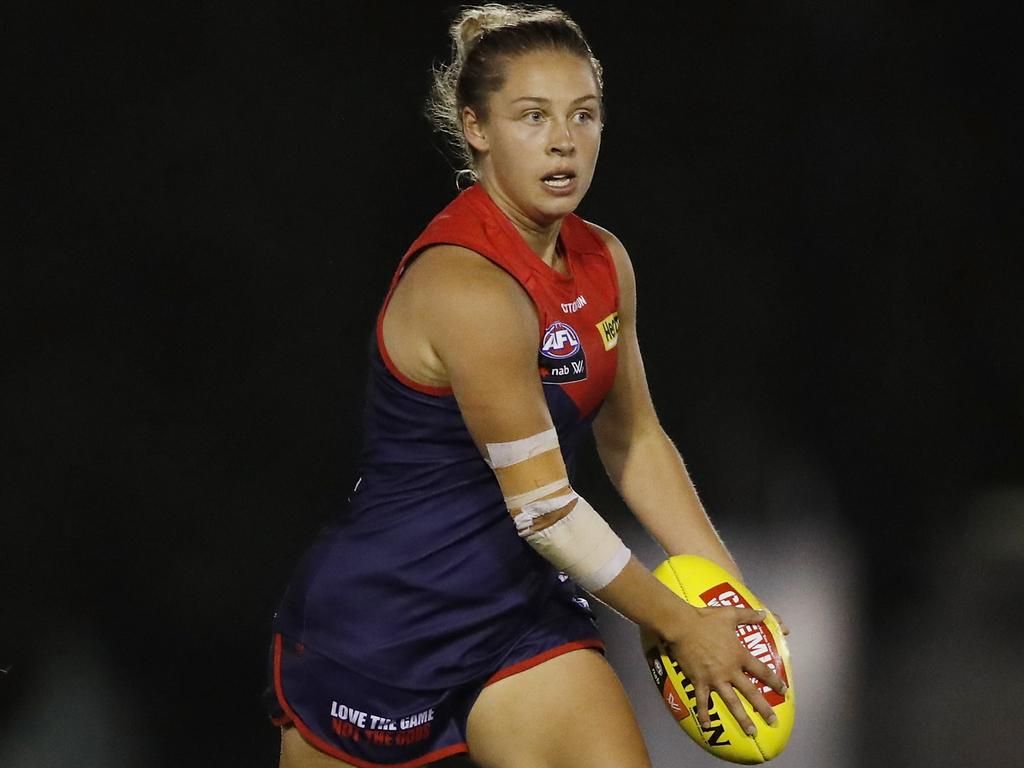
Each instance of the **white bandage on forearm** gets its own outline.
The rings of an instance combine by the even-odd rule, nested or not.
[[[556,487],[548,491],[558,490],[564,487],[568,492],[554,497],[534,500],[522,506],[519,513],[513,517],[520,536],[525,537],[536,519],[562,508],[579,498],[577,494],[569,488],[567,480],[563,479]],[[514,507],[509,503],[510,509]]]
[[[631,556],[630,551],[591,506],[573,491],[564,475],[558,479],[528,491],[505,497],[506,506],[513,514],[518,533],[540,554],[560,570],[564,571],[580,586],[592,593],[604,588],[623,570]],[[557,432],[553,429],[514,441],[485,444],[485,460],[492,469],[505,469],[559,448]],[[567,515],[539,531],[531,532],[534,521],[568,506],[574,502],[575,506]]]
[[[575,506],[569,514],[551,525],[535,533],[530,534],[524,538],[535,550],[556,567],[565,572],[580,586],[592,593],[603,589],[624,569],[632,553],[586,500],[577,496]],[[563,502],[557,509],[570,502]]]
[[[559,447],[556,429],[552,428],[546,431],[514,441],[485,444],[487,455],[484,459],[493,470],[508,467],[530,459],[536,456]]]
[[[509,510],[522,509],[528,505],[549,495],[564,488],[569,488],[569,481],[565,476],[553,482],[523,493],[511,496],[505,497],[505,501]]]

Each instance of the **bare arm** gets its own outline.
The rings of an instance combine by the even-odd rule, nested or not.
[[[694,554],[712,560],[742,580],[742,574],[712,525],[698,497],[681,456],[661,426],[652,403],[636,333],[636,299],[635,280],[631,262],[621,243],[610,233],[599,229],[615,259],[620,286],[619,360],[615,382],[594,424],[594,429],[599,455],[610,478],[629,508],[669,555]]]

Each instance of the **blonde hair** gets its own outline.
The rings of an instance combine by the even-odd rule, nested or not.
[[[579,26],[564,11],[544,6],[492,4],[464,8],[449,27],[452,44],[451,62],[435,68],[432,88],[426,107],[426,113],[435,130],[443,136],[463,168],[459,173],[475,176],[476,156],[464,137],[461,115],[464,107],[470,107],[481,121],[487,118],[487,98],[504,85],[505,65],[510,58],[538,50],[559,50],[581,57],[590,64],[600,96],[603,100],[603,74],[601,65],[591,50]]]

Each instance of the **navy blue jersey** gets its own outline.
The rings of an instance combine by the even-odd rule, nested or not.
[[[360,477],[346,510],[324,529],[298,567],[275,620],[275,630],[370,678],[415,689],[459,684],[489,673],[549,600],[567,599],[576,588],[519,538],[493,473],[473,443],[451,390],[421,385],[402,375],[389,360],[380,331],[386,299],[371,348]],[[615,377],[618,285],[610,252],[590,226],[572,214],[563,221],[560,238],[569,273],[565,277],[542,262],[479,185],[463,192],[435,218],[402,259],[392,284],[392,292],[408,262],[431,244],[461,244],[496,263],[515,277],[529,294],[538,311],[538,371],[571,481],[576,449],[589,434],[591,422]]]

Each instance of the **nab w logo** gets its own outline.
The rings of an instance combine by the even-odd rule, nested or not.
[[[547,327],[543,335],[538,361],[542,382],[546,384],[563,384],[580,381],[587,378],[586,358],[583,346],[576,331],[566,323],[556,321]]]
[[[542,343],[541,352],[544,356],[556,360],[563,360],[576,354],[580,349],[579,337],[573,328],[563,322],[555,322],[546,329]]]

